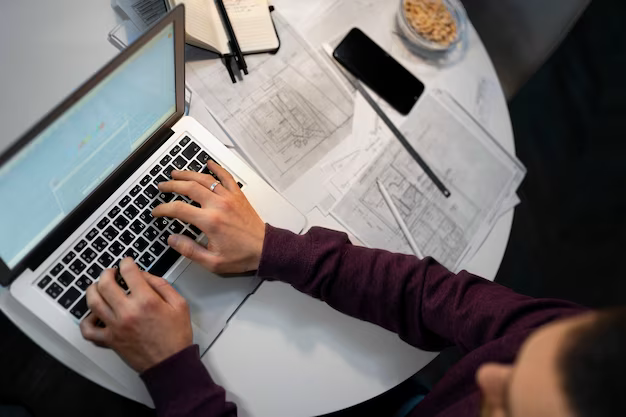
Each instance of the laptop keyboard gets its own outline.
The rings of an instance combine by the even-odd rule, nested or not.
[[[217,176],[206,167],[207,162],[214,159],[187,135],[169,150],[165,151],[161,159],[142,176],[136,184],[131,185],[126,193],[100,218],[95,221],[93,227],[77,240],[73,247],[60,256],[47,273],[37,282],[37,286],[71,314],[75,319],[80,320],[88,314],[85,292],[90,285],[99,278],[102,271],[107,268],[117,268],[121,259],[127,256],[132,257],[140,268],[158,276],[165,274],[181,255],[166,244],[170,234],[183,234],[197,241],[203,236],[199,228],[176,219],[152,217],[152,209],[161,204],[175,200],[183,201],[192,204],[198,205],[184,196],[172,193],[161,193],[157,187],[159,183],[171,179],[171,170],[189,170]],[[116,281],[126,292],[128,289],[122,277],[117,273]],[[242,184],[238,182],[240,189]]]

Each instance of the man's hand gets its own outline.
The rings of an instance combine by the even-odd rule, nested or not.
[[[240,273],[258,269],[265,235],[265,225],[239,188],[232,175],[213,161],[209,161],[208,168],[216,174],[221,182],[212,192],[209,187],[217,181],[210,175],[187,171],[172,171],[173,181],[159,183],[159,189],[164,192],[173,192],[187,196],[201,205],[201,208],[179,201],[159,205],[152,211],[155,217],[173,217],[194,225],[203,231],[208,238],[207,248],[202,246],[184,235],[173,235],[169,237],[168,244],[184,256],[202,265],[214,273]]]
[[[192,332],[189,309],[185,299],[163,279],[141,271],[131,258],[125,258],[120,264],[120,271],[130,290],[127,296],[115,280],[116,270],[108,269],[102,273],[100,279],[87,289],[87,303],[92,313],[81,322],[80,328],[84,338],[100,346],[111,348],[136,371],[143,372],[192,344]],[[106,327],[97,326],[98,318]]]

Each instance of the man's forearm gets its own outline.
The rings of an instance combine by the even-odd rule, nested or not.
[[[575,314],[582,311],[579,306],[559,300],[537,300],[517,294],[501,286],[464,272],[455,275],[429,257],[423,260],[415,257],[351,245],[346,234],[314,227],[305,235],[298,235],[268,226],[258,275],[263,278],[276,279],[289,283],[299,290],[324,301],[336,309],[357,318],[372,322],[399,334],[404,340],[422,349],[438,350],[453,343],[468,351],[504,334],[536,327],[561,316]]]

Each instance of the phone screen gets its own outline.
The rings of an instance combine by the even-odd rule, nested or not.
[[[401,114],[408,114],[423,92],[425,86],[414,76],[359,29],[353,28],[334,51],[333,56],[340,63],[351,73],[375,92]]]

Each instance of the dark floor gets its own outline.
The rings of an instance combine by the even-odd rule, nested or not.
[[[566,298],[593,307],[626,304],[626,279],[621,261],[626,258],[626,83],[626,3],[622,0],[595,0],[564,43],[549,61],[522,90],[510,105],[518,155],[528,169],[528,175],[520,191],[522,203],[516,210],[511,238],[497,281],[525,294]],[[0,313],[0,404],[23,404],[36,416],[60,415],[67,416],[140,416],[153,414],[151,410],[113,394],[78,376],[57,362],[20,332]],[[396,404],[415,390],[412,382],[341,416],[358,415],[389,416]],[[431,367],[440,370],[456,358],[452,351]]]

